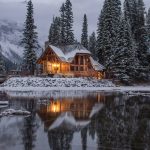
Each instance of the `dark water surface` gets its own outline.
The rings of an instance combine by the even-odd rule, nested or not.
[[[67,93],[63,92],[58,94],[57,92],[49,93],[21,93],[19,92],[15,93],[8,93],[9,95],[0,92],[0,101],[8,101],[9,105],[5,107],[0,106],[0,113],[8,108],[27,110],[31,112],[31,116],[6,116],[0,118],[0,150],[150,150],[150,96],[131,95],[118,93],[101,93],[95,92],[91,93],[81,92],[69,92]]]

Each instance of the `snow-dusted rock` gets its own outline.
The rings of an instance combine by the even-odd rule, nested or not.
[[[18,110],[12,109],[8,109],[4,111],[0,114],[0,117],[12,115],[28,115],[32,114],[28,111]]]

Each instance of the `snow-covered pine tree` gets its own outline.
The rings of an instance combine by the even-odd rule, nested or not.
[[[148,12],[146,18],[147,34],[148,38],[148,44],[149,52],[148,56],[149,68],[149,73],[150,71],[150,9],[149,7]]]
[[[122,19],[121,23],[119,27],[120,28],[118,34],[118,44],[116,48],[114,57],[113,66],[113,73],[115,78],[118,79],[123,82],[128,83],[129,83],[130,80],[134,80],[134,78],[135,78],[138,65],[137,63],[138,61],[136,57],[136,54],[133,41],[132,34],[129,23],[123,18]]]
[[[35,31],[36,27],[34,24],[33,11],[33,5],[31,0],[29,0],[27,4],[27,12],[25,24],[23,32],[23,36],[22,43],[24,47],[23,68],[24,71],[28,71],[30,74],[34,74],[36,67],[36,54],[35,50],[39,47],[37,39],[38,38],[37,36],[37,32]]]
[[[53,45],[59,46],[60,44],[60,17],[56,17],[54,23],[54,34],[55,34],[54,38],[55,44]]]
[[[73,18],[72,3],[71,4],[70,0],[66,0],[65,5],[65,15],[64,20],[65,18],[65,30],[66,44],[69,45],[73,44],[74,43],[74,39],[73,26]]]
[[[133,37],[133,40],[135,40],[135,44],[136,44],[135,48],[137,49],[137,55],[139,62],[139,67],[138,71],[137,78],[143,80],[141,79],[146,79],[148,74],[148,44],[147,39],[148,39],[146,31],[145,22],[145,16],[144,18],[145,11],[144,4],[143,0],[125,0],[124,5],[124,12],[125,18],[130,24]]]
[[[48,38],[50,44],[51,43],[52,45],[53,41],[54,29],[54,18],[53,16],[53,21],[50,26]]]
[[[103,41],[103,29],[102,31],[104,23],[103,18],[103,11],[102,9],[100,16],[99,15],[98,21],[97,28],[98,26],[97,31],[97,33],[98,37],[97,35],[96,48],[96,54],[98,59],[100,63],[104,65],[104,56]]]
[[[150,24],[150,9],[149,7],[146,17],[146,24]]]
[[[87,17],[85,13],[84,15],[83,23],[82,30],[81,39],[81,43],[84,47],[88,49],[88,26]]]
[[[51,24],[49,37],[49,41],[52,45],[57,46],[61,45],[60,44],[60,17],[56,17],[54,18],[53,19],[53,23]]]
[[[138,23],[137,28],[136,37],[135,37],[137,44],[140,40],[140,36],[141,32],[138,32],[142,29],[141,28],[145,27],[145,8],[143,0],[137,0],[137,25]]]
[[[96,48],[98,49],[98,51],[98,53],[102,54],[104,57],[104,64],[109,72],[111,73],[111,69],[113,62],[114,53],[116,48],[117,42],[118,27],[120,23],[121,13],[121,4],[120,0],[114,0],[116,1],[109,0],[105,0],[101,15],[101,18],[98,20],[103,22],[97,24],[101,26],[98,26],[98,30],[98,37],[97,42],[101,44],[101,46]],[[101,57],[99,57],[99,61],[101,61]],[[101,52],[99,52],[99,51],[103,51]]]
[[[89,37],[89,41],[88,48],[92,54],[93,58],[96,59],[97,58],[96,53],[96,36],[94,31]]]
[[[149,48],[150,50],[150,9],[149,7],[148,12],[146,16],[146,20],[147,32],[148,38]]]
[[[67,40],[66,39],[66,32],[65,19],[65,4],[63,3],[60,9],[60,45],[66,45],[67,41],[66,43]]]
[[[125,0],[124,3],[124,14],[126,21],[128,21],[131,27],[131,30],[134,38],[136,39],[136,35],[138,28],[138,19],[137,12],[138,14],[137,9],[137,0]]]
[[[1,75],[6,73],[4,62],[2,55],[1,44],[0,47],[0,73]]]
[[[141,66],[141,69],[139,70],[140,74],[139,78],[142,79],[147,79],[148,75],[149,66],[148,59],[148,35],[146,30],[145,21],[145,8],[143,0],[138,0],[137,2],[138,14],[137,12],[138,20],[138,28],[136,36],[138,37],[136,37],[138,48],[138,56],[139,62]]]
[[[139,79],[141,79],[142,81],[142,79],[146,80],[148,78],[149,70],[148,54],[148,48],[149,50],[148,45],[148,40],[147,40],[148,38],[147,33],[145,27],[141,28],[140,28],[138,32],[139,32],[139,35],[138,40],[139,38],[138,47],[138,56],[137,54],[140,66],[139,73]]]

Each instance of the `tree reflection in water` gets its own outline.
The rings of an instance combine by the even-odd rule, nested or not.
[[[24,150],[33,150],[35,146],[36,138],[36,133],[38,125],[37,126],[36,117],[36,101],[34,99],[30,99],[32,100],[26,101],[28,103],[24,103],[24,108],[29,111],[31,112],[31,116],[28,116],[23,119],[23,128],[21,130],[22,137],[22,141],[24,146]]]
[[[71,142],[73,138],[74,131],[73,130],[61,129],[61,128],[57,130],[53,130],[49,132],[48,131],[48,136],[50,148],[53,150],[70,150],[71,148]]]
[[[146,150],[150,149],[150,102],[148,97],[128,97],[124,95],[120,94],[116,96],[107,96],[105,101],[103,109],[101,110],[97,113],[91,118],[90,124],[81,130],[80,129],[81,135],[82,149],[85,150],[87,149],[87,136],[91,136],[92,140],[93,139],[97,138],[97,144],[98,150],[118,149],[123,150]],[[72,131],[66,131],[66,132],[60,129],[56,130],[51,133],[49,133],[49,141],[50,147],[54,150],[55,148],[58,149],[69,149],[71,141],[72,141],[73,133]],[[63,147],[66,146],[65,148]]]
[[[146,150],[150,149],[150,103],[149,98],[143,97],[129,97],[127,100],[126,97],[120,95],[120,96],[114,98],[105,102],[105,107],[96,115],[91,119],[91,125],[89,130],[92,136],[96,133],[98,138],[97,141],[98,149],[101,150],[101,149],[106,150],[110,149],[133,150]]]

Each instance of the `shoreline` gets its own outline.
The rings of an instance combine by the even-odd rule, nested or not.
[[[119,87],[0,87],[0,91],[3,92],[7,91],[16,92],[29,92],[34,91],[34,92],[51,91],[96,91],[113,92],[131,92],[129,91],[134,92],[150,92],[150,86],[121,86]]]

